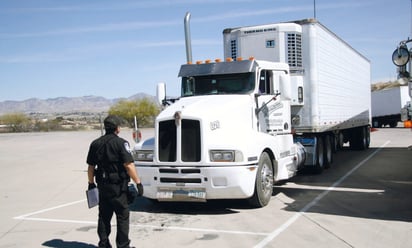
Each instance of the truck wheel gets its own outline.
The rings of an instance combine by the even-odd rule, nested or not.
[[[269,202],[272,195],[274,182],[273,171],[273,167],[271,159],[267,152],[263,152],[259,159],[255,185],[254,195],[249,199],[250,204],[256,207],[262,207],[266,206]]]
[[[323,138],[319,137],[317,137],[316,140],[317,140],[316,145],[316,153],[315,172],[318,173],[322,173],[323,170],[325,165],[324,162],[324,151]]]
[[[367,127],[361,127],[359,128],[360,130],[360,134],[361,134],[359,138],[360,139],[359,142],[359,148],[360,150],[364,150],[368,148],[368,142]]]
[[[362,127],[355,128],[352,132],[352,134],[350,140],[350,148],[353,150],[364,150],[368,148],[370,143],[370,129],[366,126]]]
[[[339,143],[340,141],[339,146],[341,150],[344,146],[344,143],[348,142],[344,140],[346,139],[345,138],[342,132],[340,132],[339,138],[340,136]]]
[[[329,168],[331,165],[333,161],[333,155],[332,142],[332,138],[330,135],[326,135],[325,137],[324,135],[324,163],[326,168]]]
[[[365,149],[368,149],[370,145],[370,131],[371,131],[369,126],[364,127],[365,129],[366,138],[365,139],[366,143],[365,145]]]

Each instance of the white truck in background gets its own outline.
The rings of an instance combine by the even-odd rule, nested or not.
[[[376,128],[383,127],[387,125],[393,128],[398,126],[398,122],[410,120],[411,118],[409,109],[411,109],[410,103],[410,97],[408,93],[408,86],[403,86],[386,88],[379,90],[372,91],[371,95],[372,111],[372,126]]]
[[[320,172],[333,161],[333,152],[349,141],[351,148],[364,149],[369,147],[370,99],[370,66],[369,61],[317,21],[311,20],[229,29],[224,30],[225,61],[218,60],[192,63],[189,26],[190,13],[185,16],[186,43],[188,63],[181,66],[179,74],[181,78],[181,97],[177,99],[166,99],[165,84],[159,83],[157,90],[158,101],[168,106],[157,116],[155,123],[155,137],[137,144],[134,151],[135,163],[145,189],[144,196],[161,201],[204,201],[212,199],[248,199],[253,206],[260,207],[267,205],[271,197],[275,182],[293,177],[302,166],[312,167]]]

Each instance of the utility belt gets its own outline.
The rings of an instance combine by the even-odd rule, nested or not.
[[[116,172],[108,172],[103,168],[97,168],[96,171],[95,176],[96,174],[96,180],[98,184],[126,184],[130,181],[130,177],[127,175],[126,171]]]

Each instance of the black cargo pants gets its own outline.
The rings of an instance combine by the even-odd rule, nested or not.
[[[129,217],[130,215],[128,205],[127,196],[127,192],[123,190],[120,184],[102,184],[98,185],[99,191],[99,209],[98,226],[97,230],[99,238],[99,247],[106,248],[110,248],[112,247],[109,240],[109,236],[111,232],[111,220],[114,212],[116,215],[117,225],[116,244],[118,248],[128,248],[130,243],[129,236]]]

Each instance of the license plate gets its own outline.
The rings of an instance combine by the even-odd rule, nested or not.
[[[173,197],[173,192],[171,191],[159,191],[161,192],[157,192],[157,198],[162,199],[172,199]]]
[[[185,189],[159,189],[157,193],[157,199],[160,201],[202,201],[202,202],[206,201],[206,192],[202,189],[189,189],[191,190]]]

